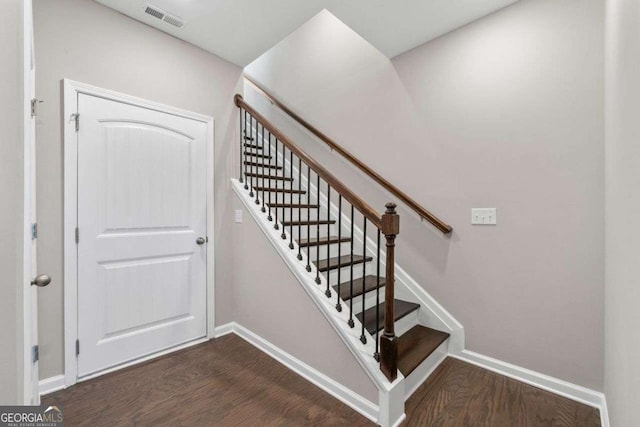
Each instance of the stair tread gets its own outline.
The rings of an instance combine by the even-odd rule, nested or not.
[[[307,220],[301,221],[295,220],[297,221],[284,221],[283,224],[285,226],[289,226],[294,225],[292,226],[314,225],[318,225],[335,224],[336,220]]]
[[[410,374],[451,335],[448,333],[436,330],[420,325],[416,325],[411,329],[397,339],[398,353],[398,368],[405,377]]]
[[[306,208],[315,209],[319,208],[319,205],[315,204],[297,203],[284,203],[278,202],[280,203],[270,203],[272,204],[267,203],[267,205],[273,208]]]
[[[358,313],[356,316],[365,327],[370,334],[375,334],[377,325],[381,330],[384,326],[385,306],[386,302],[382,302],[379,306],[379,316],[378,314],[379,323],[376,323],[376,306],[370,308],[364,311],[364,313]],[[394,321],[397,321],[419,308],[419,304],[396,299],[394,301]]]
[[[359,278],[353,280],[353,293],[352,297],[357,297],[363,294],[376,289],[378,281],[378,277],[373,275],[367,275],[367,276]],[[340,284],[340,298],[347,302],[351,298],[350,293],[350,281],[345,281]],[[380,288],[384,287],[386,279],[384,277],[380,277]],[[338,290],[338,285],[332,286],[337,293]],[[384,294],[381,292],[380,299],[384,298]]]
[[[290,177],[285,177],[266,174],[262,174],[249,172],[246,172],[245,175],[250,177],[268,179],[272,180],[289,181],[289,182],[294,180]]]
[[[245,148],[252,149],[263,150],[264,148],[263,146],[254,144],[246,143],[244,145]]]
[[[305,190],[286,188],[268,187],[256,186],[253,190],[260,191],[270,192],[285,193],[302,194],[306,194],[306,190]]]
[[[255,162],[249,161],[244,161],[244,165],[249,166],[264,168],[276,169],[280,170],[284,168],[282,166],[269,164]]]
[[[360,255],[353,254],[353,260],[351,260],[351,255],[347,255],[339,257],[334,257],[314,262],[318,270],[322,272],[342,267],[359,264],[366,262],[370,262],[373,258],[369,256],[365,257]]]
[[[338,243],[350,242],[352,240],[348,237],[330,236],[329,238],[325,237],[305,239],[300,239],[297,244],[302,247],[313,246],[317,246]]]

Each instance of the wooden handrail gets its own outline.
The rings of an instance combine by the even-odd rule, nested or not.
[[[368,166],[361,161],[352,154],[298,115],[271,95],[252,79],[245,75],[244,78],[260,93],[274,105],[292,118],[342,156],[400,200],[406,205],[417,213],[421,218],[429,222],[445,234],[451,233],[452,227],[427,210]]]
[[[267,119],[246,102],[240,94],[235,94],[234,101],[236,106],[245,110],[251,114],[265,128],[276,138],[281,142],[292,152],[341,195],[379,229],[382,229],[382,216],[374,209],[362,199],[354,193],[345,185],[294,143]]]

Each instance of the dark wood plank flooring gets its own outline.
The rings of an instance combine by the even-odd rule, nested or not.
[[[229,335],[224,337],[139,365],[87,381],[43,398],[43,404],[62,406],[66,426],[319,426],[370,426],[374,424],[342,403],[235,335]]]
[[[600,419],[598,410],[455,359],[447,358],[418,390],[408,400],[405,407],[407,417],[402,426],[503,427],[536,427],[540,426],[559,427],[591,427],[600,426]]]
[[[67,426],[339,426],[373,426],[371,422],[238,337],[229,335],[219,339],[85,382],[43,398],[43,404],[62,406]],[[485,426],[490,427],[545,426],[595,427],[600,425],[597,410],[454,359],[448,358],[409,400],[406,406],[407,418],[402,426]]]

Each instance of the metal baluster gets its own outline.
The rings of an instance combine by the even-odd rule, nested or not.
[[[338,233],[337,231],[338,239],[338,259],[342,258],[341,257],[341,224],[342,214],[341,216],[342,208],[342,195],[338,193],[339,198],[338,223]],[[341,293],[340,289],[341,285],[341,269],[338,269],[337,280],[337,299],[336,308],[338,312],[342,312],[341,297]]]
[[[298,253],[297,258],[298,260],[302,260],[301,247],[300,243],[302,231],[301,225],[298,229]],[[298,158],[299,162],[298,163],[298,186],[300,190],[302,189],[301,182],[302,184],[301,177],[301,171],[302,163],[300,158]],[[300,202],[298,209],[298,215],[300,219],[301,217],[302,207],[302,203]],[[301,199],[301,195],[300,194],[299,200]],[[307,220],[309,219],[307,215]],[[308,195],[307,198],[308,200]]]
[[[294,249],[293,240],[293,201],[294,195],[293,190],[294,192],[293,177],[293,153],[294,152],[290,151],[290,176],[291,180],[290,182],[290,186],[292,193],[290,193],[290,225],[290,237],[289,248],[293,250]],[[300,199],[300,195],[298,195],[298,202]],[[282,187],[285,187],[284,183]]]
[[[363,282],[363,292],[361,297],[362,299],[362,312],[364,317],[365,305],[365,295],[364,290],[366,271],[366,258],[367,254],[366,250],[367,234],[367,219],[368,218],[364,217],[363,236],[363,255],[364,259],[362,264],[363,266],[363,274],[362,278]],[[365,334],[364,320],[362,323],[362,328],[361,335],[360,339],[363,344],[366,344],[367,340]]]
[[[272,202],[272,192],[268,192],[268,221],[272,221],[273,219],[272,214],[271,216]],[[268,133],[268,149],[269,161],[269,165],[272,165],[272,161],[271,152],[272,149],[271,144],[271,134],[269,130]],[[272,169],[268,167],[269,180],[269,184],[271,184],[272,180]],[[277,169],[276,171],[276,176],[277,174]]]
[[[243,172],[244,150],[244,145],[245,141],[243,132],[242,119],[242,109],[240,106],[239,122],[240,150],[240,154],[239,159],[240,157],[239,181],[240,183],[244,183],[243,176]]]
[[[307,165],[307,204],[308,202],[307,211],[307,244],[307,264],[306,269],[309,273],[312,271],[310,263],[310,249],[311,245],[310,236],[310,211],[311,181],[310,166]]]
[[[278,162],[278,152],[279,142],[277,136],[275,139],[275,146],[276,144],[275,153],[275,169],[274,169],[276,178],[278,175],[278,168],[277,170]],[[274,210],[275,218],[274,229],[278,230],[279,229],[278,218],[278,208],[277,206]],[[278,200],[278,193],[276,193],[275,196],[275,201],[276,205],[279,203]]]
[[[350,311],[348,325],[352,328],[354,327],[353,312],[353,249],[354,241],[353,243],[354,231],[354,208],[351,204],[351,231],[350,235],[351,239],[350,250],[350,263],[351,261],[350,270],[350,297],[349,301]]]
[[[245,109],[244,114],[244,131],[242,136],[243,142],[247,140],[247,131],[246,126],[247,116],[247,112]],[[245,178],[244,189],[247,190],[249,189],[248,180],[247,176],[246,176],[249,165],[245,163],[244,168]],[[244,162],[248,162],[247,158],[244,154],[244,148],[242,148],[242,154],[244,158]]]
[[[285,206],[286,194],[287,194],[284,190],[285,185],[283,185],[282,200],[282,204],[281,219],[283,223],[281,237],[284,241],[286,238],[286,226],[284,225],[285,219],[285,210],[286,210]],[[286,177],[286,150],[287,150],[286,146],[283,141],[283,151],[282,155],[283,163],[283,169],[282,178]],[[288,220],[291,221],[291,218]],[[291,195],[290,200],[291,202]]]
[[[316,244],[316,265],[319,266],[320,239],[319,237],[320,229],[320,206],[318,208],[317,217],[316,236],[317,239]],[[320,175],[317,175],[317,187],[316,198],[318,205],[320,205]],[[317,269],[316,274],[315,283],[320,284],[321,282],[319,269]],[[327,257],[327,268],[329,265],[329,260]],[[330,271],[328,268],[327,273],[328,277]]]
[[[260,181],[258,174],[257,168],[256,166],[255,186],[256,184],[255,199],[255,204],[258,205],[260,204],[259,196],[260,190],[258,190]],[[256,131],[255,137],[253,143],[256,144],[259,136],[259,128],[260,124],[256,118],[255,133]],[[257,151],[254,154],[254,158],[257,164],[259,157]],[[264,174],[264,159],[262,159],[260,163],[263,165],[262,170],[260,175]]]
[[[262,174],[262,188],[263,186],[262,195],[262,201],[261,212],[266,213],[265,200],[265,183],[264,185],[266,173],[263,167]],[[262,149],[260,150],[261,154],[265,155],[264,146],[264,133],[265,129],[263,124],[262,129],[262,136],[260,140],[260,146]],[[263,162],[266,162],[268,160],[269,165],[271,161],[270,157],[269,159],[263,158]],[[268,178],[267,183],[268,187],[271,187],[271,180]],[[256,152],[258,152],[258,145],[256,142]],[[271,192],[269,191],[266,193],[271,194]],[[268,167],[267,169],[269,172],[270,170]]]
[[[327,183],[327,259],[330,259],[330,247],[331,243],[330,236],[330,214],[331,192],[331,187],[329,183]],[[329,281],[330,275],[328,273],[327,277],[327,281],[325,294],[329,299],[331,296]],[[339,257],[338,262],[340,263]],[[337,269],[340,270],[340,268]]]
[[[254,158],[253,163],[255,164],[255,168],[256,172],[254,172],[254,167],[252,164],[251,169],[251,173],[252,173],[250,185],[250,197],[254,197],[254,183],[255,175],[257,172],[257,163]],[[253,138],[253,116],[250,115],[250,126],[251,140],[255,141],[255,138]]]
[[[375,346],[375,350],[374,357],[378,362],[380,361],[379,344],[380,318],[379,315],[379,308],[380,300],[379,302],[380,280],[380,263],[381,265],[380,256],[380,243],[381,231],[379,228],[377,231],[377,270],[376,275],[377,279],[376,294],[376,327]]]

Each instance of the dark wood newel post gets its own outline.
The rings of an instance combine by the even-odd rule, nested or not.
[[[397,377],[398,354],[397,347],[397,339],[394,328],[394,297],[395,275],[394,267],[395,263],[395,239],[399,231],[399,217],[396,212],[394,203],[389,203],[385,205],[387,209],[382,217],[382,232],[385,236],[386,240],[386,256],[385,303],[384,332],[380,339],[380,368],[385,375],[390,381],[394,381]]]

